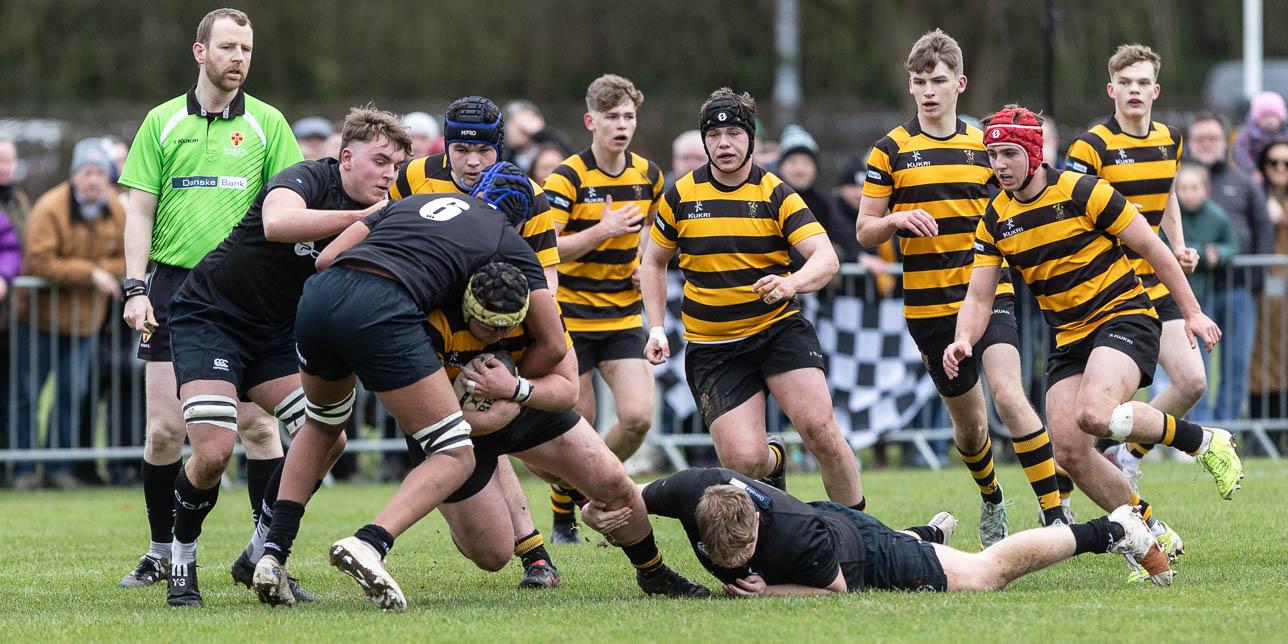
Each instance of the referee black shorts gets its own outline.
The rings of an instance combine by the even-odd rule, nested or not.
[[[141,360],[149,362],[168,362],[172,360],[170,325],[170,302],[192,270],[154,262],[147,276],[147,296],[152,307],[157,326],[150,334],[146,333],[141,336],[136,356]]]
[[[415,383],[442,368],[425,329],[427,315],[421,311],[405,288],[393,279],[340,265],[331,267],[306,280],[298,306],[295,328],[297,357],[301,371],[334,382],[355,373],[367,390],[375,392],[392,391]]]
[[[958,315],[907,320],[909,331],[922,354],[923,360],[940,395],[946,398],[958,397],[970,391],[979,380],[979,360],[985,349],[996,344],[1007,344],[1019,348],[1019,338],[1015,310],[1015,295],[1003,294],[995,297],[989,322],[984,334],[973,348],[973,355],[960,361],[958,377],[950,380],[943,368],[943,355],[945,350],[954,340]]]

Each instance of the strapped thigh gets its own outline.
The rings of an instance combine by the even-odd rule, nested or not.
[[[183,407],[184,422],[189,426],[196,424],[208,424],[235,431],[237,430],[237,402],[232,397],[217,395],[194,395],[185,401]]]
[[[306,413],[307,401],[302,386],[288,394],[274,409],[274,415],[286,429],[289,435],[293,437],[306,420]]]
[[[437,452],[458,447],[471,446],[470,433],[471,429],[468,423],[464,420],[462,412],[457,411],[431,426],[426,427],[413,434],[412,438],[420,444],[427,457],[431,456]]]

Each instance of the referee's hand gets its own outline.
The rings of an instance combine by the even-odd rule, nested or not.
[[[944,350],[943,357],[943,366],[944,370],[950,379],[955,379],[959,373],[959,365],[960,361],[973,355],[973,349],[971,345],[964,341],[956,341],[950,345]]]
[[[123,309],[123,319],[127,325],[140,334],[149,334],[158,327],[154,314],[153,308],[147,296],[136,296],[128,299],[125,303]]]

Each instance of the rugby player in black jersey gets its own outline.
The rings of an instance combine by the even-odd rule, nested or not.
[[[196,543],[203,522],[217,501],[220,481],[236,441],[237,400],[251,401],[276,416],[293,435],[307,419],[294,348],[295,311],[305,280],[314,273],[314,257],[344,228],[383,207],[385,194],[410,150],[410,138],[394,115],[368,107],[352,109],[343,126],[341,158],[300,162],[282,171],[263,188],[246,215],[224,240],[195,266],[171,301],[169,322],[174,370],[193,454],[176,478],[172,555],[166,602],[176,606],[202,605],[196,574]],[[250,587],[254,560],[245,552],[232,567],[233,579]],[[284,576],[282,590],[292,601],[316,599]],[[336,443],[313,483],[317,482],[342,451],[343,442]]]
[[[480,176],[473,197],[458,193],[416,195],[397,201],[349,227],[321,253],[315,265],[321,272],[306,282],[296,316],[297,351],[308,415],[320,424],[303,428],[296,437],[287,459],[260,570],[285,561],[318,474],[353,408],[355,377],[388,408],[404,432],[418,442],[429,458],[410,472],[390,502],[368,524],[331,547],[331,562],[358,581],[370,599],[386,610],[403,610],[407,604],[396,581],[384,570],[383,559],[396,538],[463,483],[475,465],[469,427],[425,330],[426,313],[458,299],[470,275],[489,262],[504,261],[520,267],[532,288],[528,318],[533,344],[518,365],[521,375],[548,373],[566,354],[561,320],[535,254],[514,229],[532,213],[533,196],[530,183],[512,164],[498,164]]]
[[[774,487],[725,468],[692,468],[639,487],[648,513],[679,519],[701,564],[724,583],[725,592],[734,597],[811,595],[872,590],[932,591],[1002,590],[1013,580],[1082,553],[1126,553],[1157,566],[1156,584],[1167,585],[1172,573],[1157,543],[1135,509],[1125,504],[1106,517],[1079,524],[1035,529],[1012,534],[982,552],[968,553],[945,546],[957,522],[948,512],[939,512],[928,524],[897,532],[866,513],[829,501],[803,502]],[[630,508],[608,510],[596,499],[583,508],[583,521],[596,530],[611,530],[634,518]]]

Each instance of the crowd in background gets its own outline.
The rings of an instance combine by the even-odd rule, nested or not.
[[[74,146],[65,181],[33,200],[13,181],[20,157],[14,142],[0,137],[0,367],[0,449],[141,446],[143,417],[141,366],[132,355],[137,338],[121,321],[117,304],[124,270],[124,191],[116,182],[129,147],[125,142],[109,137],[83,139]],[[1281,95],[1264,91],[1252,99],[1246,120],[1233,129],[1216,113],[1194,114],[1185,135],[1185,158],[1175,182],[1187,245],[1200,251],[1200,267],[1188,278],[1206,313],[1222,326],[1224,338],[1217,352],[1204,355],[1211,387],[1193,413],[1193,419],[1288,418],[1288,268],[1237,268],[1231,264],[1239,255],[1288,254],[1288,109]],[[842,262],[860,264],[871,277],[858,282],[857,294],[865,298],[898,297],[899,281],[887,269],[899,259],[893,242],[865,250],[855,240],[855,224],[866,167],[866,150],[845,157],[833,190],[820,188],[820,143],[800,125],[789,125],[774,139],[758,124],[754,160],[774,172],[800,195],[827,232]],[[541,182],[578,147],[569,144],[581,133],[548,125],[536,104],[520,99],[505,105],[505,157]],[[99,463],[92,461],[17,461],[4,484],[21,489],[133,483],[139,479],[137,456]],[[308,116],[292,125],[305,160],[339,155],[340,134],[329,117]],[[667,186],[708,161],[698,130],[687,130],[674,137],[670,162],[660,158]],[[403,119],[413,139],[413,158],[444,151],[439,120],[425,112],[410,112]],[[376,479],[400,481],[407,468],[405,450],[383,454]],[[1054,122],[1047,119],[1045,159],[1058,166],[1063,156]],[[917,423],[921,426],[946,426],[946,416],[936,400]],[[334,468],[337,479],[355,476],[357,463],[350,454]],[[18,275],[43,278],[53,287],[14,287]],[[401,437],[390,418],[379,428],[385,438]],[[351,419],[352,425],[374,422],[374,409]],[[1154,387],[1167,386],[1161,370]]]

